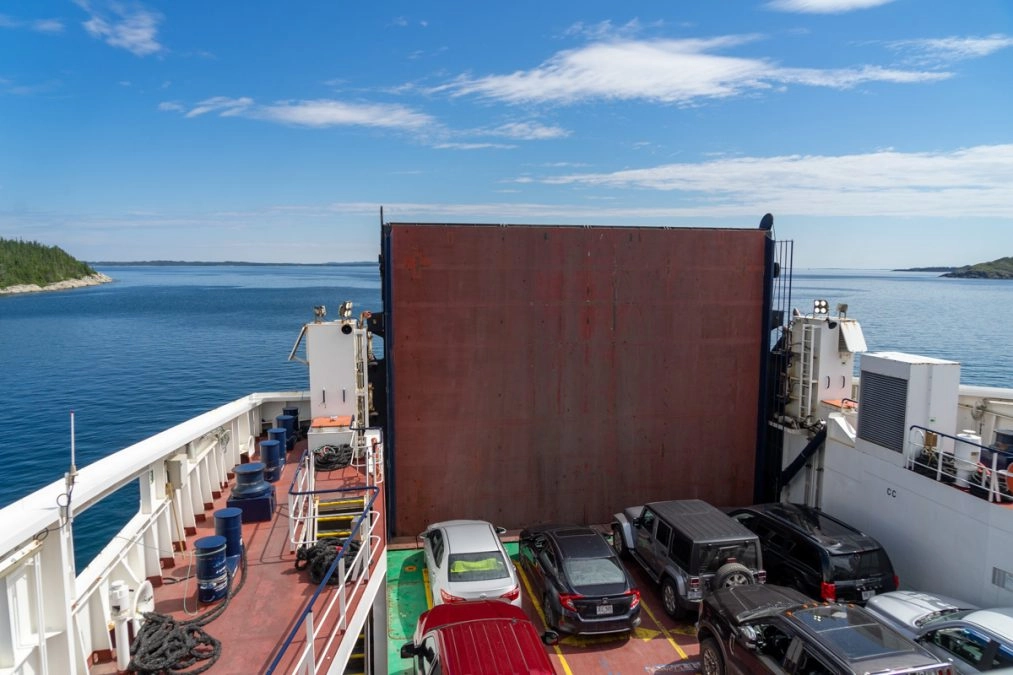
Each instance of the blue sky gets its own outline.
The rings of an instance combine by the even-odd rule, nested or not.
[[[795,240],[795,266],[872,268],[970,264],[1013,254],[1013,4],[1007,0],[772,0],[678,3],[553,2],[467,3],[225,2],[8,1],[0,5],[0,236],[52,243],[85,260],[231,260],[293,262],[374,260],[378,251],[380,206],[391,221],[528,223],[751,228],[772,211],[777,238]]]

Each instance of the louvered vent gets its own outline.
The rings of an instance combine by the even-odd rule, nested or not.
[[[905,416],[907,400],[908,380],[865,371],[861,371],[860,402],[858,409],[858,425],[857,434],[859,438],[898,452],[903,452],[905,435]]]

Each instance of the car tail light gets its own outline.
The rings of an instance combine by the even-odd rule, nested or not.
[[[501,599],[509,601],[516,600],[520,594],[520,586],[515,586],[514,588],[498,597]]]
[[[577,611],[574,601],[583,597],[583,596],[576,594],[560,594],[559,598],[561,605],[565,608],[575,612]]]
[[[701,586],[701,577],[690,577],[688,581],[690,590],[699,590]]]
[[[629,591],[624,595],[631,596],[630,607],[631,610],[637,607],[640,603],[641,599],[641,595],[639,589],[633,589]]]
[[[756,582],[762,584],[766,582],[766,574],[765,570],[758,570],[755,576]]]
[[[898,590],[900,585],[899,584],[899,576],[895,574],[893,577],[894,586],[894,590]]]
[[[825,601],[832,602],[836,601],[836,585],[833,583],[822,582],[820,588],[821,599]]]
[[[450,604],[451,603],[463,602],[466,601],[466,598],[456,596],[449,593],[445,589],[440,589],[440,594],[442,602]]]

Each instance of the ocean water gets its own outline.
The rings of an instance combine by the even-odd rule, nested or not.
[[[305,365],[286,361],[303,323],[313,320],[313,306],[326,305],[333,316],[341,300],[352,300],[356,311],[382,309],[377,265],[351,266],[104,266],[99,269],[117,281],[103,286],[60,292],[0,297],[0,389],[7,419],[0,436],[0,507],[64,476],[70,461],[70,410],[75,412],[77,463],[79,467],[201,413],[254,391],[305,390],[308,379]],[[902,351],[961,361],[963,382],[1013,388],[1013,356],[1009,348],[1013,331],[1013,281],[943,279],[931,273],[796,269],[793,274],[792,305],[807,313],[816,297],[849,305],[848,315],[861,321],[871,351]],[[128,486],[76,520],[78,563],[92,556],[124,520],[118,513],[134,513],[137,501],[136,487]]]

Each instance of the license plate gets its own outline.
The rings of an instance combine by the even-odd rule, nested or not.
[[[596,614],[600,616],[603,615],[609,615],[613,614],[613,606],[610,604],[603,605],[596,605]]]
[[[862,593],[862,598],[863,600],[867,600],[872,597],[876,594],[876,590],[863,590]]]

